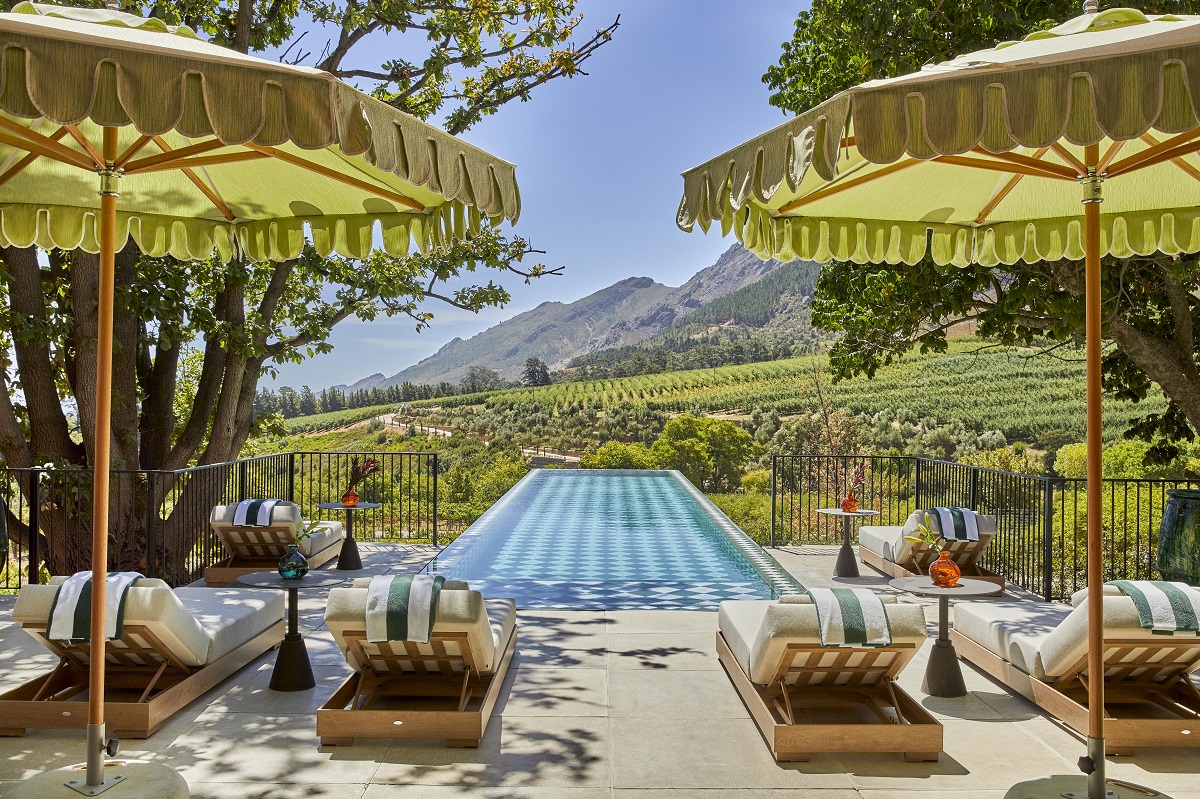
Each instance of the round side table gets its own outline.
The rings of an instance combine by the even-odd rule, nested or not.
[[[961,577],[955,587],[936,587],[928,576],[915,576],[894,579],[889,584],[893,587],[916,595],[937,597],[939,601],[939,631],[929,658],[922,688],[925,693],[931,696],[952,698],[964,696],[968,693],[954,646],[948,635],[949,625],[948,618],[949,602],[950,598],[971,598],[996,594],[996,583]]]
[[[347,575],[334,575],[327,572],[311,572],[300,578],[284,579],[276,572],[258,572],[239,576],[237,582],[250,587],[283,590],[288,591],[288,618],[287,631],[278,651],[269,686],[271,690],[290,692],[312,689],[316,684],[305,643],[298,629],[298,593],[301,588],[329,587],[343,583],[351,578]]]
[[[353,525],[355,511],[374,510],[382,507],[382,503],[360,502],[353,506],[347,506],[338,501],[329,503],[320,503],[317,507],[324,510],[340,510],[346,512],[346,520],[345,527],[346,537],[341,548],[336,569],[341,570],[361,570],[363,567],[354,536]]]
[[[834,568],[834,577],[851,578],[859,578],[860,574],[851,541],[851,526],[853,518],[862,518],[879,515],[879,511],[871,510],[861,510],[850,513],[838,508],[827,508],[823,509],[817,509],[816,513],[832,516],[838,516],[843,518],[843,541]]]

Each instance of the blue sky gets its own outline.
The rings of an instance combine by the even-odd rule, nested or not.
[[[764,0],[581,0],[583,39],[621,13],[621,25],[614,38],[585,64],[588,76],[556,81],[535,91],[528,103],[510,103],[463,135],[470,142],[515,163],[524,206],[516,231],[547,253],[538,259],[550,266],[566,266],[563,277],[546,277],[526,287],[518,277],[505,283],[514,297],[508,306],[476,315],[431,303],[434,325],[418,335],[407,318],[344,321],[331,334],[334,352],[281,368],[276,385],[321,387],[352,382],[375,372],[391,375],[429,355],[456,336],[466,338],[506,318],[546,301],[571,302],[628,276],[647,276],[674,287],[711,262],[732,243],[715,234],[683,233],[673,223],[682,185],[679,173],[784,120],[783,112],[767,104],[769,93],[760,76],[779,56],[781,43],[791,35],[796,14],[808,3]],[[378,64],[396,41],[365,42],[360,59]]]

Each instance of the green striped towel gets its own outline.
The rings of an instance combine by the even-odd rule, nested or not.
[[[250,499],[240,501],[235,509],[233,524],[237,526],[266,526],[270,524],[273,509],[282,500],[276,499]]]
[[[50,640],[72,643],[90,641],[92,573],[88,571],[72,575],[59,585],[51,606],[46,636]],[[144,575],[133,572],[109,572],[106,579],[105,624],[105,639],[110,640],[120,638],[123,632],[123,619],[127,590]]]
[[[816,606],[820,631],[821,645],[832,647],[886,647],[892,643],[890,626],[881,598],[870,590],[857,588],[851,589],[828,589],[818,588],[807,590]]]
[[[967,508],[957,508],[935,507],[932,512],[939,524],[940,535],[943,539],[952,540],[979,541],[978,523],[975,512]]]
[[[1106,583],[1115,587],[1132,599],[1139,615],[1139,621],[1142,627],[1151,630],[1152,634],[1171,635],[1180,632],[1200,634],[1200,592],[1180,582],[1142,580],[1138,581],[1116,580]]]
[[[373,577],[368,588],[366,611],[366,632],[368,642],[408,641],[428,643],[437,618],[438,601],[445,577],[420,574],[416,575],[385,575]]]

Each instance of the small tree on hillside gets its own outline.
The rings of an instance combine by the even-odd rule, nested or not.
[[[549,385],[551,382],[550,372],[546,364],[538,358],[534,357],[530,357],[525,362],[522,373],[522,383],[527,386],[538,386]]]

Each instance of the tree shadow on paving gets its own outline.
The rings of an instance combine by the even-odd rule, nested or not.
[[[594,783],[593,771],[605,767],[607,758],[594,751],[607,744],[594,730],[573,726],[552,730],[544,723],[547,719],[523,718],[519,722],[494,717],[478,749],[424,747],[413,745],[396,746],[388,750],[376,781],[389,783],[454,785],[465,793],[476,794],[485,790],[552,785],[584,786]],[[394,779],[383,776],[388,765],[396,769]]]
[[[664,670],[671,667],[667,661],[674,656],[689,654],[699,654],[716,658],[715,654],[709,651],[683,646],[662,646],[649,648],[620,650],[610,650],[613,654],[625,659],[632,659],[637,661],[637,667],[650,670]]]

